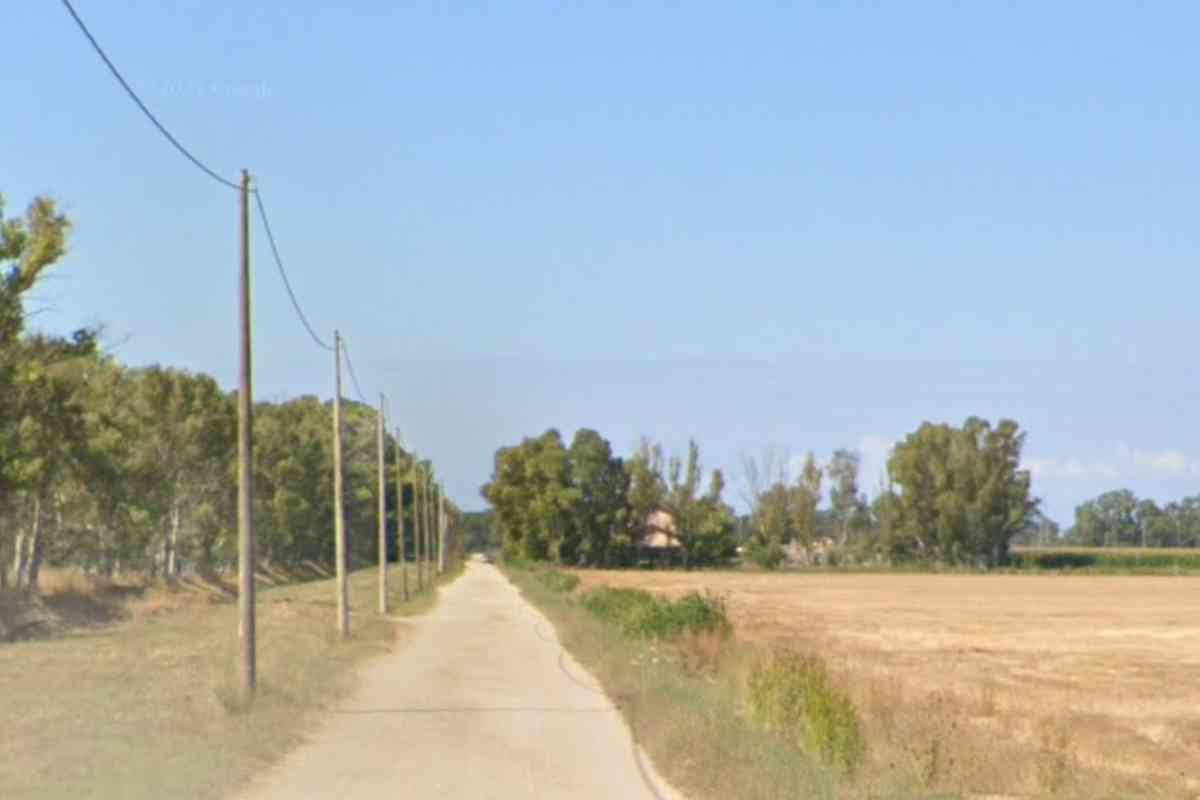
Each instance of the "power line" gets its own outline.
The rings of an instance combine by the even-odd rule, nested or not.
[[[70,0],[62,0],[64,6],[90,44],[131,99],[147,118],[175,149],[195,166],[215,181],[229,188],[241,191],[240,185],[225,178],[209,167],[187,149],[159,120],[141,99],[105,52],[75,9]],[[334,348],[319,337],[302,310],[288,277],[268,220],[259,190],[255,187],[253,192],[276,265],[297,316],[312,339],[320,347],[331,352]],[[368,405],[348,353],[343,346],[352,381],[360,401]]]
[[[241,188],[237,183],[225,179],[198,159],[177,140],[146,106],[106,54],[78,14],[69,0],[62,0],[64,5],[94,49],[129,96],[166,139],[185,157],[210,177],[224,186],[237,190]]]
[[[334,348],[322,340],[309,322],[300,305],[290,283],[267,217],[259,189],[255,186],[254,193],[259,212],[270,246],[276,265],[294,309],[300,321],[315,343],[320,347],[331,352]]]
[[[365,398],[358,381],[348,349],[346,344],[344,336],[342,342],[342,351],[345,357],[349,373],[358,396],[360,402],[366,405],[371,405]]]

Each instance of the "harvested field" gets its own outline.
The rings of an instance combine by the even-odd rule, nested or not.
[[[1196,796],[1200,785],[1200,578],[1172,577],[930,574],[780,574],[717,572],[579,571],[583,590],[599,585],[638,587],[670,596],[706,589],[725,597],[740,641],[820,650],[840,673],[874,727],[895,729],[891,720],[870,719],[888,715],[945,717],[947,739],[979,738],[978,764],[955,767],[972,782],[1015,793],[1052,794],[1077,771],[1109,772],[1121,787],[1135,787],[1164,796]],[[1000,740],[1023,748],[1030,755],[1028,775],[1011,763],[999,766],[1010,776],[989,772],[986,740]]]

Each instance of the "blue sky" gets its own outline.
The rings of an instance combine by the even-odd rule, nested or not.
[[[366,391],[388,393],[407,442],[438,460],[454,500],[476,508],[494,448],[545,428],[595,427],[625,451],[644,433],[679,449],[693,436],[736,487],[742,454],[861,448],[872,488],[889,443],[924,422],[1012,416],[1029,432],[1026,452],[1047,511],[1065,524],[1079,500],[1121,486],[1164,500],[1196,492],[1200,477],[1197,371],[1191,366],[1198,290],[1196,209],[1200,8],[1184,3],[889,4],[687,3],[325,4],[76,0],[77,9],[147,103],[198,156],[229,177],[245,166],[257,177],[297,293],[320,330],[343,329]],[[235,377],[236,198],[174,153],[122,93],[57,3],[7,9],[0,185],[13,212],[35,193],[50,192],[76,221],[70,256],[36,296],[37,325],[56,330],[103,322],[110,347],[129,364],[166,363],[211,373],[228,386]],[[329,360],[296,323],[259,230],[255,230],[257,397],[332,392]]]

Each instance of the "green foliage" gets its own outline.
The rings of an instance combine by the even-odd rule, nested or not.
[[[582,598],[583,606],[599,618],[615,626],[627,637],[649,639],[671,639],[683,633],[713,630],[726,634],[731,631],[724,603],[719,597],[692,592],[675,601],[660,598],[641,590],[623,588],[601,587],[585,593]]]
[[[769,451],[761,463],[752,458],[745,458],[743,467],[752,498],[752,506],[748,521],[747,557],[764,569],[775,569],[786,559],[785,546],[794,544],[805,550],[813,544],[822,515],[818,510],[824,471],[817,463],[812,453],[808,453],[799,475],[789,485],[785,462],[774,451]]]
[[[860,457],[857,452],[841,449],[837,449],[826,469],[831,482],[830,491],[830,512],[837,529],[839,546],[844,550],[849,539],[851,531],[865,521],[866,505],[858,485]]]
[[[558,432],[553,430],[496,452],[492,479],[481,491],[492,507],[502,538],[505,557],[574,565],[629,565],[647,552],[643,545],[648,520],[655,513],[666,514],[672,522],[670,553],[677,553],[685,566],[711,564],[730,558],[735,552],[733,511],[721,499],[725,481],[719,470],[711,473],[707,491],[701,492],[702,472],[697,444],[691,443],[686,461],[673,457],[665,471],[661,448],[647,443],[627,462],[613,456],[610,444],[593,430],[581,429],[566,449]]]
[[[1019,550],[1012,554],[1012,566],[1021,569],[1052,570],[1084,570],[1098,572],[1200,572],[1200,551],[1166,551],[1149,548],[1097,548],[1091,549],[1073,548]]]
[[[17,584],[36,587],[39,564],[69,565],[106,574],[134,570],[167,576],[226,569],[234,563],[236,538],[236,400],[210,377],[158,365],[132,370],[96,353],[95,333],[84,329],[64,338],[25,331],[24,298],[65,251],[69,223],[48,199],[37,198],[21,218],[5,219],[0,198],[0,588],[14,563]],[[333,468],[331,407],[313,397],[254,405],[254,516],[258,555],[263,566],[286,566],[305,561],[332,564]],[[343,429],[347,527],[353,556],[375,558],[378,495],[375,408],[345,402]],[[396,474],[410,474],[413,460],[386,437],[388,531],[394,530]],[[421,474],[432,475],[432,467],[424,462]]]
[[[892,561],[918,560],[960,565],[996,566],[1007,563],[1010,540],[1025,529],[1028,516],[1037,508],[1037,502],[1030,497],[1030,473],[1018,467],[1025,436],[1014,421],[1004,419],[995,426],[972,416],[960,428],[926,423],[896,446],[888,462],[889,477],[901,490],[887,492],[887,536],[880,543]]]
[[[13,513],[14,506],[26,508],[28,516],[14,525],[0,525],[0,587],[4,586],[11,549],[16,555],[15,583],[34,587],[47,545],[46,522],[53,512],[52,489],[69,477],[86,458],[80,390],[86,381],[86,364],[95,357],[95,332],[81,329],[68,338],[38,334],[23,336],[25,323],[24,297],[64,254],[70,223],[48,198],[35,198],[22,218],[3,219],[3,199],[0,198],[0,515]],[[14,538],[11,533],[13,527],[21,528]]]
[[[1200,495],[1183,498],[1160,507],[1151,499],[1139,499],[1128,488],[1107,492],[1081,504],[1076,508],[1074,525],[1069,532],[1068,539],[1073,544],[1086,547],[1200,547]]]
[[[571,593],[580,583],[578,576],[554,569],[537,570],[537,577],[540,583],[552,591],[562,593]]]
[[[781,544],[770,540],[764,541],[754,538],[748,543],[746,553],[750,560],[761,568],[768,570],[774,570],[782,564],[785,558],[785,552]]]
[[[538,437],[524,439],[520,445],[500,449],[495,456],[493,480],[483,487],[482,492],[495,511],[497,520],[504,537],[505,556],[520,556],[530,559],[559,561],[564,552],[563,543],[566,538],[568,555],[574,548],[574,541],[570,536],[571,511],[579,500],[579,492],[571,485],[568,455],[558,431],[551,429]]]
[[[792,531],[794,538],[803,545],[809,545],[815,537],[818,516],[817,507],[820,501],[823,470],[818,466],[811,451],[807,455],[800,474],[792,491],[791,513],[792,517]]]
[[[592,429],[580,429],[574,436],[569,452],[569,481],[574,491],[569,540],[559,553],[562,563],[593,564],[608,564],[618,559],[621,549],[628,546],[627,538],[623,537],[628,513],[625,504],[628,479],[622,460],[613,456],[609,442]]]
[[[800,654],[786,650],[777,652],[769,659],[755,666],[748,681],[748,700],[751,716],[761,726],[784,736],[806,752],[818,757],[826,764],[851,774],[861,765],[865,752],[865,740],[857,711],[849,697],[835,686],[824,663],[817,656]]]
[[[489,510],[474,512],[464,512],[462,516],[461,533],[466,551],[482,551],[500,547],[502,543],[498,530],[495,529],[494,512]]]

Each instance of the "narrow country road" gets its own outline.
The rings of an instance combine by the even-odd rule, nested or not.
[[[360,687],[309,740],[242,792],[241,800],[295,800],[299,798],[362,800],[449,798],[574,798],[580,800],[678,800],[679,796],[665,785],[644,757],[637,754],[619,712],[586,671],[560,649],[551,624],[492,566],[472,562],[463,576],[446,588],[433,612],[407,623],[415,629],[392,653],[368,664]]]

